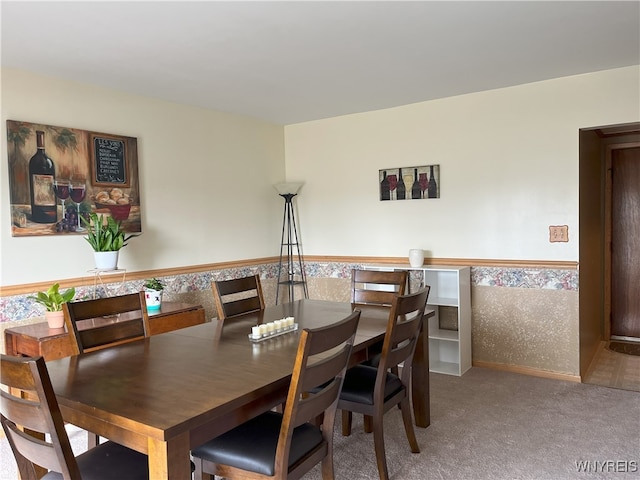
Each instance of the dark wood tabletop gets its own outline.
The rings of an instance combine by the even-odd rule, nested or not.
[[[226,322],[213,321],[102,350],[46,362],[65,421],[148,454],[151,479],[184,479],[190,477],[189,451],[209,439],[283,402],[287,392],[301,329],[333,323],[347,316],[351,310],[350,304],[313,300],[301,300],[290,304],[267,308],[262,312]],[[388,309],[366,309],[361,317],[353,359],[361,359],[368,346],[384,337]],[[247,339],[252,325],[285,317],[293,316],[300,329],[256,344]],[[426,362],[426,382],[413,380],[423,408],[426,404],[428,426],[428,353],[421,363]]]

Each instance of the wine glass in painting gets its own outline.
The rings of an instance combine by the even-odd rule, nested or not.
[[[396,194],[395,190],[397,185],[397,175],[393,174],[387,176],[387,178],[389,182],[389,186],[391,198],[392,200]]]
[[[72,182],[70,186],[70,196],[72,200],[76,203],[77,207],[77,218],[78,224],[75,231],[87,231],[81,224],[81,220],[80,203],[84,200],[86,193],[86,187],[85,183],[81,182]]]
[[[62,218],[66,218],[65,201],[70,195],[70,184],[68,180],[60,180],[56,179],[53,184],[56,197],[61,200],[62,208]]]
[[[425,198],[425,194],[424,192],[426,191],[428,187],[428,183],[427,174],[425,173],[419,173],[419,182],[421,193],[421,198]]]

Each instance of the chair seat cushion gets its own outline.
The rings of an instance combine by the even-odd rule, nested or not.
[[[370,366],[359,364],[347,370],[340,396],[341,400],[370,405],[373,405],[373,401],[375,382],[377,374],[377,368]],[[399,377],[392,373],[388,372],[386,378],[384,396],[386,400],[404,387]]]
[[[276,449],[282,421],[282,415],[271,411],[260,415],[192,450],[192,455],[215,463],[222,464],[266,475],[273,475]],[[320,428],[308,423],[294,428],[289,458],[289,467],[295,463],[307,453],[322,443],[323,439]]]
[[[76,458],[83,480],[110,480],[114,479],[123,480],[149,480],[148,465],[148,456],[111,441],[107,441],[87,451]],[[63,476],[57,472],[49,472],[43,476],[41,480],[62,480]]]

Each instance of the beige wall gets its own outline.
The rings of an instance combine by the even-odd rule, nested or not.
[[[306,255],[376,255],[405,256],[410,248],[422,248],[439,258],[514,259],[578,261],[578,129],[585,127],[631,122],[640,120],[640,70],[637,66],[552,80],[415,104],[396,108],[285,126],[285,144],[287,179],[306,181],[298,200],[299,216]],[[379,202],[378,173],[380,169],[439,163],[441,170],[441,199]],[[569,243],[549,243],[549,225],[569,225]]]
[[[86,276],[93,265],[92,251],[81,235],[20,238],[11,238],[6,137],[6,119],[82,129],[138,137],[140,194],[143,218],[143,235],[133,240],[121,253],[120,266],[131,271],[176,267],[276,255],[280,238],[282,203],[272,185],[285,179],[283,127],[248,118],[116,92],[98,87],[47,78],[4,68],[1,73],[2,145],[0,153],[0,183],[1,189],[0,230],[1,256],[0,285],[12,285]]]

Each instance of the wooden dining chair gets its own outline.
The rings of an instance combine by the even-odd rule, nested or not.
[[[371,270],[352,269],[351,282],[351,303],[353,308],[360,306],[371,306],[390,307],[394,298],[398,295],[404,295],[408,284],[408,271],[404,270],[383,271]],[[378,343],[367,348],[367,359],[364,363],[375,366],[379,363],[380,353],[382,346]]]
[[[137,293],[112,297],[65,303],[63,307],[66,328],[72,340],[72,354],[84,353],[109,347],[150,336],[149,318],[146,306],[145,293],[142,291]],[[99,436],[88,431],[88,448],[93,448],[101,442]]]
[[[221,280],[212,282],[212,289],[217,312],[217,319],[222,320],[251,312],[262,310],[265,308],[261,284],[259,275],[256,275],[234,279],[226,280]]]
[[[192,455],[196,464],[195,479],[210,479],[213,474],[232,479],[276,479],[299,478],[321,461],[322,477],[326,480],[334,478],[333,455],[333,430],[338,397],[350,356],[361,311],[356,310],[344,319],[332,325],[313,329],[304,329],[300,335],[291,381],[283,413],[271,411],[262,414],[193,450]]]
[[[148,456],[108,440],[75,458],[43,357],[15,357],[2,354],[0,359],[1,383],[4,387],[1,391],[0,420],[18,467],[21,480],[33,480],[40,478],[47,480],[82,480],[140,479],[149,480]],[[43,470],[48,472],[43,475]]]
[[[72,337],[73,343],[72,348],[74,354],[83,353],[108,347],[140,339],[150,335],[149,321],[144,292],[139,292],[131,294],[90,300],[65,303],[63,307],[66,328]]]
[[[364,305],[370,305],[391,306],[394,297],[398,295],[404,295],[408,280],[408,271],[404,270],[385,271],[371,270],[352,269],[351,282],[351,302],[353,306]]]
[[[413,453],[420,452],[413,428],[413,422],[409,400],[411,377],[411,368],[429,292],[429,286],[411,294],[397,296],[393,299],[379,363],[377,367],[361,364],[352,367],[347,371],[337,407],[344,412],[342,429],[343,435],[349,435],[351,431],[351,412],[364,414],[372,422],[376,458],[380,479],[387,480],[388,476],[384,441],[383,422],[384,413],[396,405],[400,406],[406,435]],[[400,366],[400,375],[395,375],[391,370]]]

